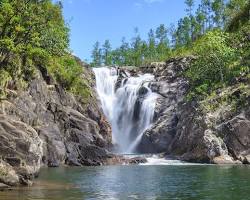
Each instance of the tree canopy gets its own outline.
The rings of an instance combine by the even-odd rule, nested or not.
[[[82,72],[83,68],[74,61],[74,57],[70,55],[69,44],[69,29],[62,15],[62,5],[60,2],[54,3],[50,0],[0,0],[0,67],[1,81],[0,96],[3,96],[5,88],[10,87],[8,84],[12,80],[12,87],[20,87],[27,81],[31,79],[35,76],[35,71],[41,69],[46,69],[55,79],[57,81],[64,84],[67,89],[73,92],[79,91],[80,86],[83,86],[83,80],[80,84],[78,78]]]

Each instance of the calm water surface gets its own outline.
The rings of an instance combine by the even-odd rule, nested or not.
[[[250,166],[224,166],[202,165],[162,165],[158,166],[113,166],[95,167],[73,168],[56,168],[44,169],[41,171],[39,179],[37,179],[34,186],[30,188],[21,188],[10,191],[0,192],[0,200],[82,200],[86,199],[90,200],[137,199],[147,200],[183,199],[188,199],[193,200],[197,199],[222,200],[226,199],[235,200],[244,200],[250,199]]]

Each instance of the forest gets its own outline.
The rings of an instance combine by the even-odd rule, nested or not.
[[[189,78],[191,85],[191,96],[197,95],[200,96],[211,93],[217,88],[230,84],[238,77],[243,77],[249,79],[250,52],[249,43],[250,32],[249,13],[250,3],[246,0],[202,0],[200,5],[196,6],[198,10],[194,10],[195,5],[193,0],[186,0],[186,16],[178,21],[176,25],[172,24],[168,26],[161,24],[156,30],[150,29],[147,40],[143,40],[140,36],[138,28],[135,28],[135,35],[129,42],[123,37],[121,46],[115,49],[112,48],[109,40],[106,40],[102,45],[97,41],[92,52],[92,61],[91,66],[109,65],[130,66],[142,66],[150,62],[165,61],[172,57],[195,56],[196,58],[189,70],[185,72],[185,76]],[[84,97],[89,96],[86,85],[86,80],[81,78],[81,73],[84,69],[79,64],[71,52],[69,45],[70,40],[69,36],[70,30],[69,26],[63,17],[62,12],[63,4],[59,0],[56,4],[50,0],[0,0],[0,7],[0,95],[2,99],[6,96],[6,89],[21,88],[25,88],[30,80],[36,77],[36,70],[44,71],[52,75],[53,79],[58,82],[69,91],[77,95]]]
[[[35,79],[37,75],[37,71],[40,71],[46,74],[50,74],[54,80],[61,84],[64,88],[74,94],[86,98],[89,94],[86,88],[86,82],[81,76],[83,69],[82,67],[72,54],[69,48],[69,27],[63,18],[62,11],[63,6],[61,2],[54,3],[50,0],[0,0],[0,98],[6,98],[8,91],[12,89],[21,90],[26,88],[30,80]]]
[[[194,55],[196,58],[189,70],[185,72],[185,76],[190,79],[191,87],[189,97],[197,96],[202,98],[208,94],[212,93],[214,90],[233,83],[240,77],[244,77],[249,80],[250,52],[250,16],[249,12],[250,8],[250,3],[246,0],[201,0],[201,4],[197,5],[197,10],[194,10],[195,5],[194,0],[186,0],[186,16],[180,19],[176,25],[172,24],[168,26],[161,24],[156,30],[150,29],[146,40],[141,39],[138,28],[135,29],[134,37],[128,43],[124,37],[120,47],[112,50],[110,41],[106,40],[102,45],[98,42],[95,43],[92,53],[92,66],[110,65],[119,66],[142,66],[152,62],[165,61],[170,58]]]

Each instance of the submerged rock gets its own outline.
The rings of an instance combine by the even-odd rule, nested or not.
[[[115,155],[113,155],[113,156],[107,159],[105,164],[108,165],[137,165],[141,163],[146,163],[147,161],[148,160],[144,157],[134,157],[130,158],[125,156]]]

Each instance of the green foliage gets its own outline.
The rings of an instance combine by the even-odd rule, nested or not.
[[[89,97],[90,93],[90,91],[86,80],[82,77],[83,73],[83,68],[77,61],[74,57],[69,55],[66,55],[62,57],[55,57],[51,59],[51,63],[47,66],[49,71],[57,81],[58,82],[67,90],[74,94],[84,98],[85,99]]]
[[[241,109],[249,106],[250,88],[248,84],[245,84],[241,83],[222,89],[219,93],[214,91],[209,95],[208,94],[207,98],[202,101],[201,100],[201,105],[205,112],[214,112],[220,108],[223,107],[227,107],[227,110],[230,111],[235,112],[239,112]]]
[[[194,6],[194,0],[185,0],[185,4],[187,5],[187,9],[186,10],[190,17],[192,15],[192,11]]]
[[[110,65],[127,66],[125,65],[140,66],[146,62],[151,62],[157,60],[161,60],[161,61],[165,60],[170,53],[169,41],[167,34],[168,32],[166,26],[162,24],[155,31],[151,29],[148,35],[148,41],[142,40],[138,31],[138,28],[135,28],[135,36],[131,39],[131,43],[126,42],[125,38],[123,38],[121,46],[113,50],[112,50],[110,45],[109,40],[106,40],[101,49],[100,47],[100,43],[98,42],[95,43],[94,48],[92,52],[92,61],[91,66]]]
[[[93,66],[101,66],[102,58],[100,44],[101,43],[97,42],[94,44],[94,47],[92,53],[92,58],[93,60],[91,64]]]
[[[38,0],[31,1],[27,0],[3,0],[0,5],[0,64],[9,71],[13,79],[18,79],[27,72],[32,72],[34,67],[34,66],[40,57],[39,64],[44,61],[46,56],[41,56],[41,54],[56,55],[60,55],[64,54],[66,49],[68,46],[68,30],[62,17],[62,14],[60,6],[56,4],[52,4],[49,0],[38,1]]]
[[[0,69],[0,99],[5,97],[6,95],[5,90],[9,81],[11,80],[11,77],[8,72],[2,69]]]
[[[8,171],[3,167],[0,167],[0,178],[6,177],[8,175]]]
[[[218,30],[209,32],[195,43],[193,48],[193,52],[198,56],[197,60],[193,62],[189,69],[187,70],[186,75],[189,79],[191,84],[193,93],[199,95],[203,96],[210,93],[215,88],[223,85],[228,83],[232,78],[231,74],[233,70],[230,65],[236,60],[236,53],[234,49],[230,47],[227,43],[228,37],[229,39],[229,34],[223,32]]]
[[[226,29],[231,32],[236,31],[241,27],[248,23],[249,26],[249,20],[250,16],[249,11],[250,13],[250,0],[247,4],[246,1],[241,1],[236,4],[238,2],[234,0],[229,5],[226,11],[228,12],[227,14],[231,13],[228,16],[228,20],[227,24]]]
[[[111,49],[112,51],[111,45],[109,40],[105,40],[105,43],[103,45],[103,50],[102,48],[103,52],[103,56],[104,64],[107,66],[112,64],[112,54]]]
[[[0,70],[0,77],[1,79],[0,84],[1,88],[0,95],[4,95],[6,87],[11,80],[12,84],[12,89],[15,88],[25,87],[27,82],[34,77],[36,71],[42,68],[47,68],[48,70],[63,87],[74,94],[79,95],[85,98],[89,95],[89,89],[82,76],[83,70],[82,66],[71,56],[69,54],[69,29],[63,18],[62,11],[62,7],[60,3],[53,3],[52,0],[2,0],[0,3]]]

